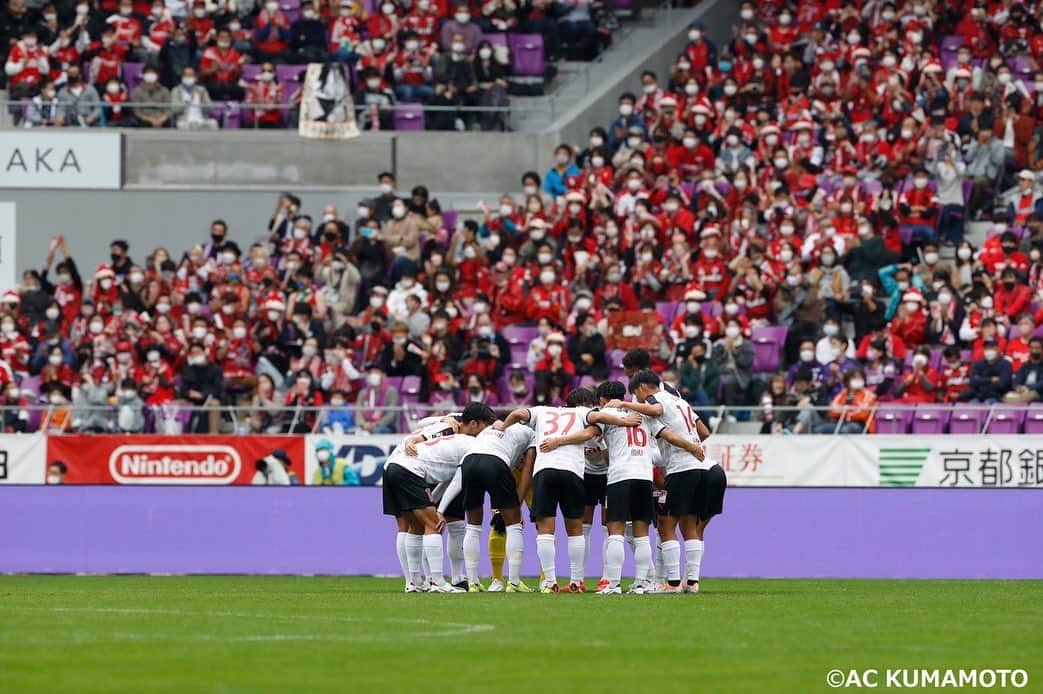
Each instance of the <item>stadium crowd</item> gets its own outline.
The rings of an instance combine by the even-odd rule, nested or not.
[[[336,62],[348,66],[362,128],[393,128],[392,107],[396,102],[418,102],[444,108],[430,114],[427,125],[431,129],[504,127],[501,114],[485,112],[479,117],[467,108],[507,106],[513,55],[506,37],[524,34],[541,36],[546,59],[590,60],[609,44],[617,21],[603,0],[524,0],[425,0],[370,3],[359,0],[221,0],[81,0],[45,3],[8,0],[0,15],[0,52],[14,119],[30,126],[80,126],[214,128],[229,104],[271,105],[244,109],[246,125],[283,128],[295,118],[301,95],[301,74],[308,63]]]
[[[993,7],[912,0],[855,5],[743,3],[732,41],[716,47],[696,22],[669,75],[642,74],[640,93],[620,95],[618,117],[590,130],[588,142],[559,145],[549,171],[520,173],[520,190],[485,204],[481,218],[453,223],[423,185],[401,194],[391,173],[379,175],[380,194],[348,215],[331,207],[308,211],[293,194],[280,196],[267,238],[251,243],[219,221],[190,249],[152,249],[144,258],[124,241],[113,241],[111,262],[83,276],[59,239],[42,269],[25,272],[21,290],[3,296],[2,353],[9,406],[27,402],[18,379],[31,376],[48,403],[162,404],[167,403],[329,406],[344,428],[394,432],[401,423],[389,407],[400,403],[402,376],[414,379],[418,399],[441,407],[479,401],[501,408],[561,401],[580,380],[600,381],[619,369],[606,342],[613,327],[646,313],[664,317],[651,349],[657,367],[707,418],[719,404],[755,411],[768,432],[805,432],[874,430],[873,407],[882,402],[1031,402],[1043,395],[1043,340],[1035,336],[1043,317],[1043,208],[1039,184],[1043,75],[1034,62],[1043,45],[1038,13],[1019,3]],[[752,331],[771,326],[786,329],[768,369],[757,361]],[[976,246],[963,237],[966,221],[989,221],[988,239]],[[249,424],[256,431],[284,430],[290,425],[261,411]],[[65,420],[43,426],[105,428],[77,415],[74,408]],[[326,427],[311,410],[293,419],[292,428]],[[226,426],[212,417],[193,416],[193,431]],[[520,350],[504,334],[519,335],[518,325],[533,326]],[[24,426],[15,409],[5,416],[5,428]],[[124,431],[146,426],[130,416],[119,418]]]

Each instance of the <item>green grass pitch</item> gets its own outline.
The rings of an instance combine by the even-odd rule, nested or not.
[[[0,692],[106,691],[277,692],[615,692],[828,691],[824,678],[830,668],[1026,668],[1031,678],[1027,690],[1043,691],[1043,582],[956,581],[705,580],[702,595],[603,596],[558,594],[406,595],[397,579],[316,577],[0,576]]]

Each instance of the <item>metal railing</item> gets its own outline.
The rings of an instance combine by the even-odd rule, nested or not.
[[[147,433],[170,434],[189,433],[190,424],[195,424],[196,433],[246,434],[269,433],[367,433],[361,425],[367,414],[395,413],[390,428],[399,433],[406,432],[426,417],[462,411],[464,405],[406,403],[396,406],[379,406],[360,408],[352,402],[341,407],[256,407],[249,405],[193,405],[179,400],[160,405],[144,405],[139,412],[144,421],[140,430],[125,433]],[[826,425],[812,432],[806,427],[799,433],[842,434],[846,423],[862,423],[863,418],[855,420],[851,417],[866,410],[845,407],[838,413],[828,406],[788,407],[692,405],[705,418],[713,433],[757,433],[749,430],[756,425],[787,423],[786,431],[772,433],[792,433],[796,419],[803,415],[807,424]],[[48,431],[55,434],[89,431],[119,433],[120,405],[87,405],[74,403],[59,405],[33,403],[19,406],[0,405],[0,416],[5,430],[14,431],[20,428],[28,432],[43,430],[46,423],[55,421],[57,412],[66,411],[63,428]],[[966,403],[951,410],[955,417],[960,411],[975,410],[982,414],[976,433],[987,434],[992,423],[1008,415],[1033,410],[1029,404],[988,404]],[[926,406],[882,403],[871,408],[868,420],[880,423],[882,413],[908,413],[912,416]],[[501,417],[516,407],[529,406],[503,403],[490,406]],[[944,403],[927,405],[935,418],[949,406]],[[355,424],[344,427],[342,413],[350,413]]]

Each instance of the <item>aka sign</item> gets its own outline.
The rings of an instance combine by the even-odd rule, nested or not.
[[[87,189],[119,189],[121,182],[121,137],[119,133],[77,132],[46,130],[12,130],[0,132],[0,188]]]

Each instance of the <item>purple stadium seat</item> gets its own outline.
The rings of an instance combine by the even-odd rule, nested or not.
[[[622,360],[626,353],[626,350],[612,349],[607,351],[606,356],[610,369],[622,369]]]
[[[1020,434],[1026,418],[1028,408],[1024,405],[1018,404],[997,404],[991,408],[991,416],[985,431],[990,434]]]
[[[634,15],[635,0],[612,0],[611,6],[619,17],[630,17]]]
[[[656,302],[656,309],[667,325],[668,326],[671,324],[676,314],[678,306],[678,302],[671,302]]]
[[[393,128],[397,131],[421,131],[425,130],[425,123],[423,105],[418,103],[400,103],[395,105],[393,113]]]
[[[959,47],[963,45],[963,37],[959,35],[946,35],[941,38],[940,47],[943,50],[956,51]]]
[[[458,211],[451,209],[443,210],[442,215],[443,222],[445,229],[451,231],[455,230],[459,215]]]
[[[751,338],[753,342],[755,356],[753,370],[759,373],[771,373],[778,369],[781,349],[784,344],[788,330],[786,326],[753,327]]]
[[[978,404],[962,403],[956,403],[953,408],[949,424],[949,434],[980,434],[989,408]]]
[[[509,325],[504,327],[501,332],[502,336],[511,344],[524,344],[527,348],[529,344],[538,334],[538,328],[534,326]]]
[[[283,11],[283,13],[286,18],[291,24],[297,21],[300,17],[301,12],[299,8],[291,8]]]
[[[882,190],[882,185],[877,179],[864,179],[859,184],[862,190],[869,195],[874,195],[879,194]]]
[[[295,87],[299,82],[298,76],[302,71],[306,71],[308,66],[305,64],[300,64],[296,65],[275,65],[276,79],[287,89],[290,89],[292,84]]]
[[[243,65],[242,72],[242,79],[251,83],[255,81],[260,73],[261,69],[259,64],[253,63]]]
[[[1043,403],[1031,403],[1027,410],[1024,422],[1024,434],[1043,434]]]
[[[594,389],[595,381],[594,377],[590,375],[583,375],[579,376],[575,383],[575,387],[580,388],[578,387],[587,388],[592,390]]]
[[[123,64],[122,69],[122,78],[127,88],[128,92],[132,92],[142,80],[142,75],[144,67],[144,63],[134,63],[128,62]]]
[[[217,120],[221,127],[225,129],[239,129],[241,126],[241,110],[238,102],[218,101],[214,101],[211,110],[211,117]]]
[[[23,395],[31,401],[35,401],[39,395],[40,387],[40,378],[37,376],[28,376],[21,379],[19,383],[19,387],[22,391]]]
[[[507,34],[503,33],[485,33],[482,38],[490,43],[494,47],[500,46],[505,47],[509,47]]]
[[[889,405],[885,404],[877,408],[876,419],[877,426],[876,433],[881,434],[908,434],[913,418],[914,410],[911,406]]]
[[[419,397],[421,386],[421,379],[416,376],[403,376],[399,387],[399,391],[403,396],[408,395]]]
[[[544,52],[542,34],[509,34],[508,42],[514,61],[514,75],[524,77],[537,77],[542,79],[544,74]]]
[[[524,343],[510,343],[511,362],[524,364],[526,361],[528,350],[528,345]]]
[[[916,409],[913,418],[911,430],[912,434],[941,434],[946,432],[951,412],[950,405],[919,405]]]

